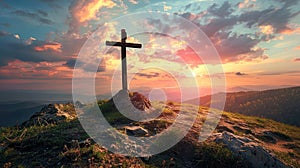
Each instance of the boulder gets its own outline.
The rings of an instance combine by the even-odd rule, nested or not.
[[[148,134],[148,131],[145,129],[139,126],[126,126],[125,128],[124,126],[127,135],[136,136],[144,136]]]
[[[22,126],[28,127],[31,126],[39,126],[43,125],[56,124],[63,121],[67,120],[71,120],[76,118],[76,113],[74,109],[74,106],[70,103],[66,103],[68,104],[52,104],[46,105],[38,112],[32,115],[30,119],[22,124]]]
[[[249,138],[243,137],[238,136],[228,132],[224,132],[222,133],[218,133],[214,134],[213,138],[215,142],[220,143],[222,143],[236,155],[244,159],[250,163],[252,167],[259,168],[264,168],[268,167],[277,168],[289,168],[284,163],[279,160],[271,153],[265,149],[257,143]]]
[[[109,101],[109,103],[114,104],[116,105],[116,101],[119,105],[125,106],[123,107],[131,105],[138,110],[143,111],[149,111],[152,107],[151,103],[149,99],[143,95],[137,92],[130,92],[126,90],[122,90],[115,94]]]
[[[129,93],[129,96],[131,101],[133,105],[133,106],[142,111],[144,111],[151,108],[152,107],[151,103],[149,99],[143,95],[137,92],[132,92],[134,93]]]

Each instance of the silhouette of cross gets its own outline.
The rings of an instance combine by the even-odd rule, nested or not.
[[[106,45],[109,46],[117,46],[121,47],[121,53],[122,71],[122,89],[124,90],[128,90],[127,79],[127,69],[126,52],[126,47],[135,48],[142,48],[142,44],[130,43],[126,43],[127,35],[127,34],[124,28],[123,30],[122,28],[121,33],[121,42],[107,41],[106,40]]]

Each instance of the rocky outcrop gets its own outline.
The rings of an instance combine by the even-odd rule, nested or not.
[[[139,126],[126,126],[125,128],[124,126],[127,135],[134,136],[144,136],[148,134],[148,131],[145,129]]]
[[[21,125],[26,127],[33,126],[37,126],[53,124],[58,124],[58,123],[63,121],[75,119],[76,117],[76,112],[75,112],[73,104],[69,103],[65,104],[50,104],[43,107],[40,112],[35,113],[29,120],[24,122],[24,123]]]
[[[131,101],[133,105],[133,106],[142,111],[146,111],[144,110],[149,109],[152,107],[151,103],[149,99],[143,95],[137,92],[132,92],[134,93],[129,93],[129,96]]]
[[[252,167],[259,168],[286,168],[289,166],[287,166],[279,160],[271,153],[265,149],[261,146],[260,146],[253,140],[249,138],[245,137],[241,137],[228,132],[225,132],[221,133],[217,133],[213,136],[213,140],[218,143],[222,143],[236,155],[242,158],[251,164]]]
[[[131,105],[136,109],[142,111],[149,111],[152,107],[151,103],[149,99],[143,95],[137,92],[130,92],[126,90],[121,90],[109,100],[110,103],[115,105],[118,106],[124,105],[124,107]],[[116,108],[120,109],[118,107]]]

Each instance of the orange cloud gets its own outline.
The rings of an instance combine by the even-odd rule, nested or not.
[[[104,7],[109,8],[116,6],[116,5],[113,1],[109,0],[96,0],[84,1],[80,0],[79,2],[78,0],[72,11],[74,17],[81,23],[88,21],[92,19],[96,19],[96,15],[99,10]]]
[[[296,58],[292,61],[296,62],[300,62],[300,58]],[[300,46],[299,47],[300,49]]]
[[[36,51],[40,51],[39,52],[43,51],[50,50],[58,52],[62,52],[61,47],[63,46],[59,43],[55,42],[51,43],[48,43],[41,46],[37,46],[33,49]]]
[[[291,28],[287,29],[286,29],[280,32],[282,34],[290,35],[293,34],[300,34],[300,27],[295,29],[289,29]]]
[[[274,33],[274,29],[271,25],[267,25],[265,26],[261,26],[259,27],[262,33],[266,34],[267,35],[273,34]]]
[[[242,9],[243,8],[251,8],[255,6],[255,4],[253,4],[257,1],[255,0],[244,0],[244,2],[242,2],[238,3],[237,7],[238,5],[238,8]]]
[[[28,79],[35,78],[66,78],[71,79],[73,76],[73,69],[70,68],[63,65],[65,63],[63,62],[41,62],[37,63],[33,62],[26,62],[18,60],[13,60],[15,61],[10,62],[5,66],[0,68],[0,72],[2,77],[11,78],[30,78]]]

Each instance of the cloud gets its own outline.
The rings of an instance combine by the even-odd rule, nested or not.
[[[294,49],[299,50],[300,50],[300,46],[298,46]]]
[[[219,7],[215,4],[209,7],[208,14],[198,16],[202,12],[195,14],[188,12],[179,15],[194,22],[198,27],[202,29],[204,33],[208,36],[213,43],[217,50],[221,58],[224,63],[231,62],[239,62],[243,61],[247,62],[254,61],[259,61],[267,59],[268,57],[265,53],[265,49],[258,46],[260,42],[267,41],[275,37],[270,33],[274,31],[272,25],[262,25],[260,28],[261,33],[256,32],[250,33],[245,33],[241,32],[235,33],[234,27],[243,23],[247,23],[254,16],[258,17],[256,13],[250,16],[250,18],[246,18],[246,16],[241,17],[244,14],[236,15],[231,15],[233,11],[231,8],[232,5],[226,1]],[[191,63],[192,67],[198,65],[202,63],[194,52],[187,48],[185,49],[178,49],[176,54],[182,57],[187,63]],[[148,22],[151,25],[155,25],[160,30],[167,33],[171,31],[176,31],[176,28],[172,27],[172,24],[159,19],[153,19]],[[203,17],[204,22],[198,21],[200,20],[196,19],[201,17]],[[257,27],[256,31],[259,31],[259,27]],[[244,19],[241,23],[241,19],[245,17]],[[213,14],[213,17],[210,15],[209,14]],[[194,34],[190,34],[191,36]]]
[[[58,37],[54,40],[57,41],[61,44],[62,48],[61,47],[62,53],[63,55],[68,56],[73,56],[71,57],[77,56],[81,48],[85,42],[86,42],[87,38],[86,36],[80,37],[76,37],[66,35],[59,37]]]
[[[0,7],[3,9],[11,9],[12,7],[7,3],[2,0],[0,0]]]
[[[5,27],[7,28],[11,26],[9,23],[0,23],[0,26]]]
[[[172,8],[172,6],[168,6],[164,4],[163,7],[163,9],[165,12],[171,10]]]
[[[286,1],[284,5],[281,8],[273,7],[259,11],[258,10],[246,12],[240,15],[239,20],[239,21],[244,22],[245,22],[248,27],[251,28],[254,26],[270,26],[274,29],[274,33],[279,33],[287,31],[291,29],[292,28],[288,26],[289,21],[300,13],[299,11],[295,11],[295,13],[290,7],[292,1],[295,4],[297,4],[297,1],[292,0],[290,1]],[[282,0],[277,0],[280,1]]]
[[[34,47],[34,50],[37,51],[41,52],[44,51],[50,50],[58,52],[62,52],[61,47],[62,49],[62,45],[60,43],[56,42],[50,42],[43,44],[44,45]]]
[[[94,19],[97,19],[96,14],[102,7],[111,8],[115,6],[116,5],[113,1],[109,0],[88,0],[90,1],[76,0],[71,7],[71,11],[72,15],[77,21],[81,23],[84,22]]]
[[[138,4],[137,0],[128,0],[129,2],[136,5],[137,4]]]
[[[34,40],[35,42],[36,38],[32,37],[28,38],[25,42],[27,45],[31,45]]]
[[[300,62],[300,58],[296,58],[292,61],[296,62]]]
[[[201,64],[202,64],[202,62],[200,58],[197,54],[197,53],[193,52],[195,51],[189,47],[187,47],[187,48],[179,50],[176,53],[176,55],[180,56],[181,59],[187,64],[191,65],[191,67],[196,67]]]
[[[45,14],[45,12],[41,11],[36,13],[31,12],[27,11],[20,10],[11,11],[13,12],[11,13],[21,17],[25,17],[31,20],[35,20],[39,22],[40,23],[46,24],[50,25],[54,23],[54,22],[44,16]],[[41,13],[42,12],[42,15]]]
[[[5,34],[7,35],[0,37],[0,66],[4,66],[8,64],[10,62],[14,60],[18,60],[26,62],[40,62],[47,61],[51,62],[64,61],[64,59],[67,59],[61,53],[54,50],[36,51],[35,48],[39,46],[43,46],[47,44],[48,44],[48,42],[36,40],[29,43],[28,42],[27,40],[17,39],[11,34]]]
[[[69,68],[62,65],[64,63],[62,62],[45,62],[47,61],[41,62],[28,62],[17,60],[16,60],[9,62],[7,65],[0,68],[0,79],[15,79],[13,78],[22,79],[40,79],[61,78],[72,78],[72,69]]]
[[[98,11],[103,8],[112,8],[117,5],[116,4],[116,3],[111,0],[74,0],[72,4],[70,5],[69,10],[71,16],[68,21],[69,23],[69,27],[68,34],[78,34],[79,32],[79,27],[83,25],[89,21],[98,19],[97,16]]]
[[[16,39],[20,39],[20,36],[18,34],[14,34],[14,36]]]
[[[2,36],[6,36],[11,34],[5,31],[0,30],[0,37]]]
[[[51,0],[39,0],[42,2],[53,8],[57,9],[62,8],[61,6],[56,3],[56,2],[60,2],[59,1]]]
[[[73,58],[69,59],[62,65],[68,67],[72,69],[75,67],[75,63],[76,64],[76,68],[81,69],[87,72],[92,72],[95,70],[92,68],[97,67],[98,67],[97,72],[105,72],[106,70],[106,61],[107,63],[106,59],[102,59],[101,63],[99,65],[95,65],[95,63],[88,63],[82,62],[78,60],[74,59],[76,58]]]
[[[48,16],[48,13],[44,11],[40,10],[36,11],[43,16],[46,17]]]
[[[238,72],[236,72],[235,75],[240,76],[248,75],[246,73]]]
[[[273,34],[274,32],[274,28],[270,25],[263,25],[258,27],[260,28],[260,29],[262,33],[263,33],[267,35]]]
[[[206,33],[207,36],[211,38],[213,36],[218,32],[221,30],[224,30],[230,28],[237,23],[238,19],[236,17],[232,17],[230,18],[225,18],[227,19],[221,18],[217,18],[213,19],[207,24],[203,26],[201,26],[202,30]]]
[[[208,8],[208,12],[209,12],[214,15],[219,17],[222,18],[229,16],[234,10],[230,7],[232,7],[230,3],[227,1],[226,1],[221,5],[223,6],[217,7],[219,6],[215,3],[211,6]]]
[[[243,2],[239,2],[237,5],[237,7],[241,9],[244,8],[251,8],[255,7],[255,4],[256,0],[244,0]]]
[[[285,34],[289,35],[294,34],[300,34],[300,27],[297,28],[284,30],[285,31],[281,31],[281,34]]]
[[[285,5],[284,6],[284,7],[288,7],[298,5],[296,4],[300,2],[297,0],[274,0],[279,2]]]
[[[300,71],[280,71],[282,72],[276,71],[278,72],[266,72],[258,74],[259,75],[264,75],[262,76],[267,75],[265,76],[279,75],[293,74],[297,74],[300,73]]]
[[[248,62],[256,60],[263,60],[268,58],[268,56],[264,54],[265,49],[264,49],[257,47],[257,45],[260,41],[260,39],[256,39],[251,37],[252,36],[248,34],[236,35],[238,34],[226,33],[220,33],[213,38],[215,39],[212,39],[215,44],[215,46],[219,53],[224,63],[225,62],[244,61],[248,61]]]
[[[159,77],[161,75],[157,72],[151,72],[147,73],[136,73],[135,75],[140,77],[153,78]]]
[[[196,23],[213,42],[224,63],[238,61],[255,61],[267,59],[268,57],[265,53],[265,49],[258,46],[260,42],[267,41],[275,39],[277,35],[284,33],[286,34],[294,33],[299,29],[290,27],[290,20],[299,14],[299,10],[292,10],[291,7],[299,2],[296,0],[290,0],[286,1],[282,0],[276,0],[284,5],[278,6],[271,6],[266,9],[254,10],[240,10],[240,13],[236,13],[233,16],[234,9],[232,9],[232,5],[229,1],[225,1],[220,7],[216,4],[211,5],[206,11],[209,13],[201,16],[201,21],[194,16],[198,14],[195,14],[188,12],[179,15]],[[241,32],[235,33],[235,25],[246,25],[246,27],[252,29],[253,34],[249,32],[245,33]],[[255,1],[253,0],[246,0],[243,2],[236,5],[243,8],[252,7]]]

